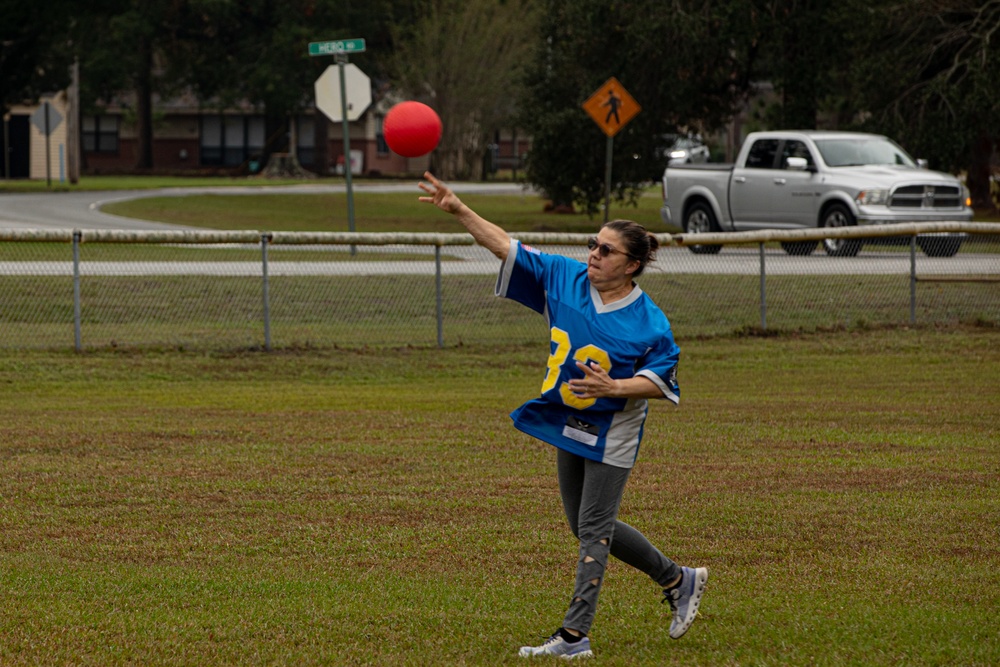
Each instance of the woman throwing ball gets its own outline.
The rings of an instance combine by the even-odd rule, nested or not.
[[[488,249],[502,261],[495,294],[517,301],[545,316],[550,327],[551,353],[539,395],[511,413],[516,428],[556,447],[559,487],[568,524],[579,542],[575,589],[561,627],[541,645],[521,647],[520,656],[555,655],[570,658],[593,656],[589,638],[609,554],[643,572],[660,586],[674,613],[668,634],[675,639],[682,637],[694,620],[709,575],[706,568],[681,567],[665,556],[637,530],[616,519],[626,483],[637,456],[650,399],[665,399],[678,404],[677,365],[680,351],[673,338],[668,319],[634,281],[654,257],[659,242],[639,224],[621,219],[606,223],[588,242],[589,252],[586,263],[561,256],[544,254],[511,238],[503,229],[479,216],[430,173],[425,173],[421,199],[455,216],[480,245]]]

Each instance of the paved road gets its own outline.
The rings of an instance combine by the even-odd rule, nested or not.
[[[276,194],[318,194],[343,193],[347,189],[341,184],[306,184],[287,186],[234,186],[214,188],[176,188],[152,190],[51,193],[16,193],[0,194],[0,229],[82,229],[152,230],[189,229],[183,226],[125,218],[101,212],[101,206],[108,203],[146,197],[181,196],[210,193],[235,195]],[[458,193],[511,194],[531,193],[532,191],[518,184],[502,183],[454,183],[450,186]],[[394,192],[411,193],[416,197],[421,193],[414,182],[362,183],[354,185],[354,192]]]
[[[0,228],[162,230],[188,227],[124,218],[104,213],[99,209],[104,203],[153,196],[182,196],[205,193],[248,195],[267,193],[323,194],[344,192],[344,185],[307,184],[288,186],[236,186],[220,188],[184,188],[138,191],[25,194],[0,194]],[[792,257],[777,249],[767,251],[766,269],[767,275],[909,274],[909,253],[869,246],[856,258],[830,258],[819,251],[809,257]],[[760,270],[760,256],[757,247],[735,246],[726,248],[718,255],[695,255],[682,248],[663,248],[657,261],[648,267],[647,273],[675,273],[756,275]],[[269,269],[270,275],[334,275],[347,273],[368,275],[419,274],[434,273],[434,263],[425,261],[282,262],[282,251],[292,252],[294,248],[272,248]],[[135,264],[110,262],[83,266],[82,272],[94,274],[120,274],[179,272],[190,274],[241,275],[260,275],[259,264],[234,262],[180,263],[168,270],[164,264]],[[928,258],[918,252],[917,269],[919,274],[1000,275],[1000,261],[995,241],[983,252],[965,252],[953,258]],[[455,246],[444,249],[443,254],[462,261],[442,262],[444,275],[471,274],[495,274],[499,262],[480,247]],[[0,268],[1,273],[18,273],[71,275],[73,266],[66,262],[6,262]],[[453,183],[452,188],[459,193],[519,194],[532,192],[519,185],[506,183]],[[420,193],[415,182],[355,184],[355,191]],[[366,253],[393,252],[433,252],[432,247],[386,247],[364,249]],[[585,249],[564,247],[552,250],[572,256],[585,257]]]

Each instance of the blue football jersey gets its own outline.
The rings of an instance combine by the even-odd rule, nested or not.
[[[567,381],[584,376],[575,363],[597,362],[614,380],[642,376],[651,380],[668,400],[679,404],[677,369],[680,351],[674,340],[667,317],[637,285],[626,298],[605,305],[587,278],[586,264],[563,256],[546,254],[512,240],[510,251],[499,272],[495,294],[517,301],[545,316],[550,328],[550,354],[539,396],[510,413],[517,429],[574,454],[619,467],[632,468],[636,459],[648,410],[647,399],[601,398],[582,399],[571,392]]]

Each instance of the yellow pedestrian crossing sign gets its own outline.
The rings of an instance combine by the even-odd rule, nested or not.
[[[615,77],[611,77],[582,105],[584,109],[608,137],[612,137],[620,131],[641,109],[640,105],[636,102]]]

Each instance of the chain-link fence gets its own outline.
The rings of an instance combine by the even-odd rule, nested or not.
[[[10,348],[87,348],[122,347],[247,348],[418,346],[536,342],[547,334],[544,319],[526,308],[493,296],[499,261],[463,234],[343,234],[232,232],[46,232],[7,230],[0,233],[0,345]],[[891,237],[862,237],[859,229],[753,233],[697,236],[701,252],[690,252],[692,238],[661,236],[664,246],[638,283],[668,314],[678,337],[725,335],[747,330],[810,331],[892,325],[953,326],[960,323],[1000,326],[1000,226],[969,223],[937,223],[937,227],[963,236],[933,237],[926,225],[894,226]],[[586,259],[585,234],[520,234],[522,240],[544,251]],[[929,257],[923,249],[933,239],[962,239],[956,255]],[[830,237],[858,243],[855,256],[830,256],[819,249]],[[725,240],[717,253],[706,244]]]

